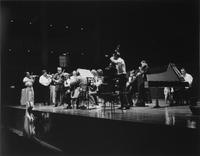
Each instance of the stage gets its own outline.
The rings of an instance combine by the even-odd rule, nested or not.
[[[146,107],[132,107],[127,110],[116,109],[120,106],[115,105],[115,109],[112,110],[108,104],[105,108],[102,104],[96,108],[92,107],[88,110],[72,109],[65,109],[66,105],[56,107],[52,106],[43,106],[40,104],[35,104],[33,111],[35,117],[34,128],[35,132],[31,138],[36,142],[50,149],[59,153],[76,154],[80,155],[85,154],[89,155],[110,154],[120,154],[153,155],[197,155],[199,152],[198,148],[199,144],[199,136],[200,116],[193,116],[188,105],[180,106],[169,106],[164,103],[164,100],[160,100],[160,108],[155,108],[154,99],[152,104],[146,104]],[[24,126],[24,118],[26,107],[24,106],[5,106],[4,122],[5,127],[21,136],[24,136],[23,130]]]
[[[39,112],[49,113],[53,113],[67,115],[83,116],[86,117],[104,119],[113,120],[117,120],[127,122],[139,123],[148,124],[155,124],[171,126],[178,126],[186,128],[199,128],[200,124],[200,117],[198,116],[192,115],[192,113],[188,105],[180,106],[172,106],[172,107],[167,104],[164,103],[164,100],[160,100],[160,108],[154,108],[155,105],[153,100],[152,104],[148,104],[147,103],[145,107],[130,107],[132,108],[126,110],[122,110],[118,109],[119,105],[115,105],[115,109],[111,110],[110,106],[108,105],[107,104],[105,109],[103,105],[101,105],[97,107],[93,106],[94,107],[90,107],[91,109],[84,110],[78,109],[66,109],[66,105],[55,107],[53,105],[47,106],[43,106],[42,104],[36,103],[34,109],[32,110]],[[9,106],[7,107],[25,110],[27,108],[24,106]]]

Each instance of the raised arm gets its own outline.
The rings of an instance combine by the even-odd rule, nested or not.
[[[115,64],[118,64],[119,63],[117,59],[116,61],[113,56],[111,57],[110,58],[111,62]]]

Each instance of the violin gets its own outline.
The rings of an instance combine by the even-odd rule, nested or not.
[[[65,69],[64,69],[61,74],[57,75],[59,74],[57,73],[55,74],[52,79],[55,85],[56,84],[61,84],[63,81]],[[58,79],[57,77],[58,76]]]

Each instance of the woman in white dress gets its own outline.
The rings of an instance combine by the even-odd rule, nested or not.
[[[34,93],[33,84],[35,80],[35,77],[32,77],[29,72],[26,72],[26,76],[23,78],[23,82],[26,87],[27,88],[22,89],[21,104],[21,105],[25,105],[28,103],[26,102],[30,102],[34,103]]]

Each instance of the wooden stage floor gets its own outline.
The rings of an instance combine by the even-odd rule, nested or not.
[[[118,120],[128,122],[142,123],[147,124],[155,124],[171,126],[175,126],[189,128],[195,128],[195,129],[200,127],[200,116],[198,116],[192,115],[192,113],[188,105],[180,106],[170,106],[165,104],[164,100],[159,100],[159,102],[160,108],[154,108],[155,104],[154,105],[155,101],[153,100],[152,104],[148,104],[147,103],[145,107],[131,107],[131,108],[127,110],[123,110],[117,109],[120,105],[116,105],[114,110],[111,110],[110,106],[107,105],[105,108],[101,105],[99,107],[95,108],[96,107],[90,107],[92,108],[88,110],[72,109],[65,109],[66,105],[55,107],[51,105],[49,106],[44,106],[40,104],[35,103],[34,111],[44,112],[49,113],[53,113],[67,115],[83,116],[87,117],[104,119],[113,120]],[[25,106],[10,106],[8,107],[20,109],[25,109]]]

